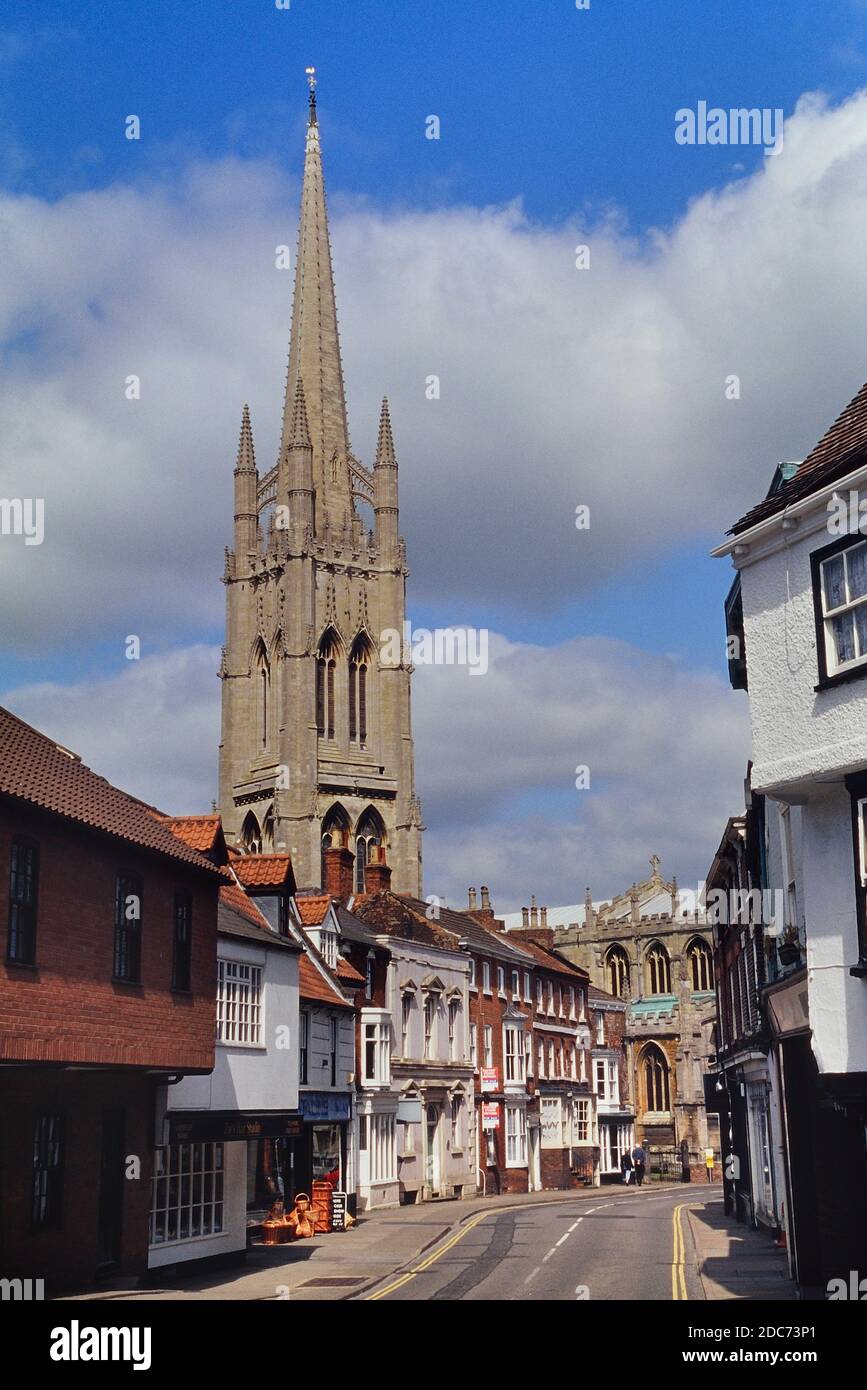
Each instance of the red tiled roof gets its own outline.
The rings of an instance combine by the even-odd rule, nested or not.
[[[854,469],[867,458],[867,383],[865,383],[811,451],[791,479],[772,495],[755,506],[731,527],[730,534],[736,534],[784,509],[793,502],[806,497],[826,484]]]
[[[238,878],[245,887],[272,887],[277,888],[285,886],[292,873],[291,858],[288,854],[250,854],[232,857],[232,867]]]
[[[268,931],[270,935],[274,934],[267,920],[256,906],[254,901],[237,884],[220,886],[219,894],[220,902],[238,912],[255,925]]]
[[[222,829],[220,816],[215,814],[206,816],[159,817],[175,835],[179,837],[192,848],[200,852],[205,853],[212,850],[217,842]]]
[[[350,962],[343,957],[339,957],[336,972],[339,979],[349,982],[357,983],[361,984],[365,983],[365,976],[360,973]]]
[[[529,952],[537,962],[554,973],[559,973],[576,977],[583,980],[588,979],[588,971],[576,966],[558,954],[547,949],[517,929],[508,934],[513,937],[518,937],[520,946]]]
[[[302,896],[295,899],[302,924],[306,926],[315,926],[321,924],[327,913],[332,901],[330,896]]]
[[[308,955],[304,954],[299,959],[299,988],[301,999],[319,1002],[346,1009],[353,1009],[354,1006],[342,998],[333,986],[327,982]]]
[[[124,841],[219,876],[223,872],[170,830],[158,811],[112,785],[85,765],[78,755],[66,749],[0,707],[0,793]]]

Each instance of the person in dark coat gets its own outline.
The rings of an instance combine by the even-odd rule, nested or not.
[[[645,1174],[646,1162],[646,1153],[640,1144],[636,1144],[632,1151],[631,1155],[635,1173],[635,1181],[638,1188],[642,1185]]]
[[[620,1158],[620,1165],[623,1185],[628,1185],[632,1176],[633,1166],[631,1155],[628,1150],[624,1150]]]

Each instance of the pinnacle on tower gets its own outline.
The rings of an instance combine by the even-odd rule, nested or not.
[[[397,464],[392,433],[388,400],[384,397],[382,403],[376,452],[375,461],[375,467],[392,466],[396,468]]]
[[[238,451],[235,472],[256,471],[256,465],[249,406],[246,402],[243,407]]]
[[[293,404],[292,417],[288,443],[290,448],[311,446],[311,439],[302,377],[299,375],[296,382]]]

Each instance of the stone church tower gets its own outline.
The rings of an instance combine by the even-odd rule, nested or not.
[[[389,630],[404,634],[406,550],[398,528],[398,469],[387,402],[383,400],[374,468],[365,468],[352,454],[349,439],[315,95],[312,73],[288,366],[279,457],[274,467],[260,476],[256,466],[249,410],[244,406],[234,481],[234,547],[226,553],[226,639],[221,667],[222,725],[219,763],[219,807],[228,840],[245,848],[291,852],[298,886],[320,886],[322,845],[343,844],[355,854],[355,886],[363,887],[363,866],[375,845],[383,845],[397,891],[421,895],[421,809],[415,794],[408,652],[395,664],[393,640],[382,663],[379,655]],[[373,530],[365,530],[358,503],[373,507]]]

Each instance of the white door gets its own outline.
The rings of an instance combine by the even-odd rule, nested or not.
[[[426,1112],[426,1183],[433,1195],[438,1195],[440,1188],[441,1175],[440,1158],[440,1133],[441,1107],[436,1104],[428,1104]]]

